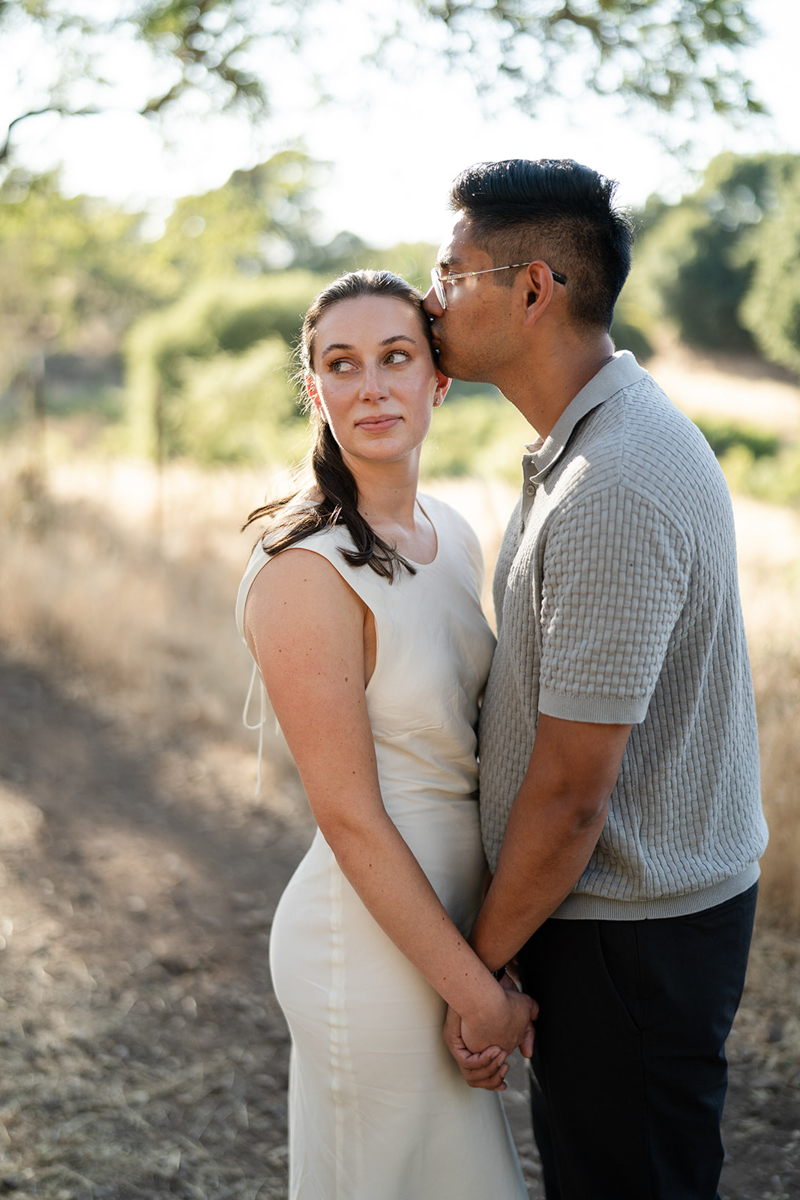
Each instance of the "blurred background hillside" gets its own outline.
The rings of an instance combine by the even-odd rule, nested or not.
[[[0,0],[0,963],[0,1047],[0,1191],[47,1197],[280,1197],[285,1187],[285,1032],[269,992],[266,945],[273,906],[310,833],[304,799],[282,741],[267,730],[263,794],[254,799],[255,741],[239,724],[250,669],[230,612],[251,539],[238,526],[303,455],[307,438],[290,365],[303,310],[322,285],[345,269],[388,266],[425,289],[446,222],[446,187],[459,169],[481,158],[571,156],[615,177],[638,225],[635,261],[612,331],[698,423],[720,459],[734,496],[742,590],[759,709],[765,806],[772,830],[751,977],[732,1050],[746,1087],[730,1101],[728,1197],[800,1195],[800,874],[800,140],[795,55],[800,13],[789,0],[685,0],[447,3],[405,0],[390,13],[372,0],[128,0]],[[515,493],[526,425],[506,401],[481,385],[454,384],[424,452],[425,485],[461,508],[478,529],[490,570]],[[538,1168],[524,1130],[524,1098],[508,1093],[532,1197],[540,1196]]]

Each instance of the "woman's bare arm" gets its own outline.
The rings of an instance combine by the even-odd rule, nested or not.
[[[523,1040],[532,1013],[528,998],[507,992],[495,980],[453,924],[421,868],[384,809],[381,796],[365,691],[364,631],[366,607],[330,563],[318,554],[298,548],[282,552],[262,570],[252,586],[245,611],[245,631],[275,712],[297,766],[316,820],[343,872],[381,928],[462,1018],[465,1042],[476,1051],[493,1044],[509,1051]]]

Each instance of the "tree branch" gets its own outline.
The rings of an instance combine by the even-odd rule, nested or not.
[[[62,116],[74,116],[95,115],[102,110],[95,107],[86,107],[79,109],[72,109],[66,106],[53,102],[42,107],[21,114],[10,121],[7,127],[5,139],[0,147],[0,165],[5,164],[8,160],[10,152],[12,131],[19,123],[30,118],[49,113],[56,113]]]

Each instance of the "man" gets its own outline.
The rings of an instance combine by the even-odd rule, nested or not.
[[[715,1200],[723,1154],[719,1129],[726,1086],[725,1043],[743,987],[765,829],[760,803],[755,713],[738,591],[732,509],[724,479],[704,439],[627,351],[615,355],[609,332],[614,305],[630,267],[631,225],[613,203],[614,184],[575,162],[514,160],[471,167],[455,180],[450,199],[455,218],[425,300],[442,371],[455,378],[492,383],[520,410],[537,434],[523,460],[523,489],[500,551],[495,580],[498,645],[482,711],[480,733],[482,826],[493,880],[473,933],[472,944],[492,971],[517,958],[523,989],[540,1002],[533,1066],[548,1118],[534,1122],[547,1175],[547,1200]],[[494,1050],[471,1056],[461,1042],[458,1017],[450,1013],[445,1036],[472,1086],[498,1087],[507,1068]]]

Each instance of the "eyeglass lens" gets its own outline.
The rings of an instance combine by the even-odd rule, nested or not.
[[[446,309],[447,305],[446,296],[441,278],[436,267],[431,270],[431,278],[432,284],[436,298],[442,308]]]

